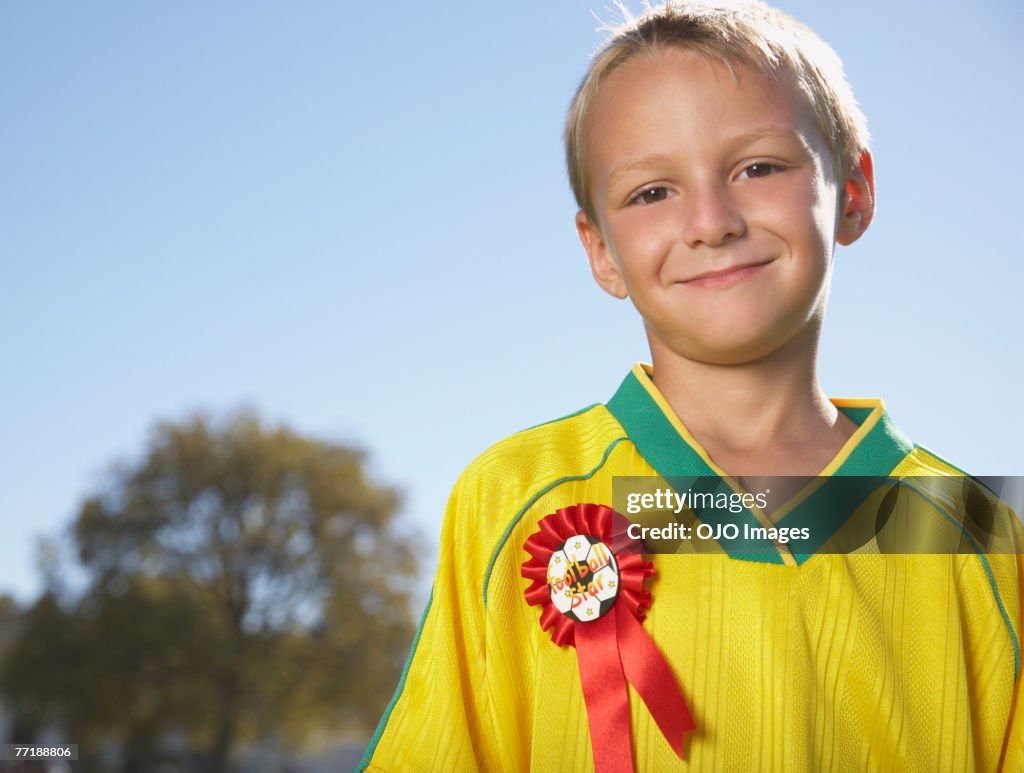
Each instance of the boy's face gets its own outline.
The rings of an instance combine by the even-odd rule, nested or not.
[[[630,297],[645,321],[655,361],[666,352],[701,362],[734,364],[761,359],[798,340],[815,347],[825,303],[834,242],[852,243],[868,225],[872,213],[870,157],[841,187],[835,177],[830,149],[790,76],[774,80],[743,66],[735,66],[736,79],[723,64],[706,60],[693,53],[669,49],[654,56],[631,59],[607,77],[591,105],[586,124],[587,171],[597,223],[580,213],[576,222],[598,283],[617,298]]]

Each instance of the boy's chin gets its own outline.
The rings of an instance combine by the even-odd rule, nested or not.
[[[672,359],[717,366],[738,366],[762,363],[784,355],[789,356],[801,348],[808,348],[808,354],[812,354],[815,337],[778,335],[773,336],[759,335],[745,336],[737,335],[735,330],[730,333],[715,337],[703,336],[698,339],[680,339],[663,341],[648,333],[653,359],[658,360]]]

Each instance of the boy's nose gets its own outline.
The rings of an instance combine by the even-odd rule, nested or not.
[[[683,193],[687,199],[685,208],[684,239],[691,248],[701,245],[713,247],[719,246],[732,238],[742,236],[745,231],[745,222],[734,200],[730,195],[726,185],[716,181],[701,185]]]

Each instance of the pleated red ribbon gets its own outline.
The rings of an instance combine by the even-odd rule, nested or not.
[[[654,574],[653,563],[642,560],[640,543],[626,536],[629,520],[604,505],[581,504],[561,509],[539,520],[537,530],[523,545],[532,558],[522,564],[521,575],[532,581],[524,594],[529,604],[541,606],[540,624],[543,631],[551,630],[552,639],[558,646],[575,646],[589,724],[596,773],[632,773],[633,769],[627,682],[634,687],[677,756],[685,760],[683,741],[685,733],[696,728],[689,709],[669,666],[641,623],[651,603],[651,594],[643,589],[644,578]],[[603,616],[585,622],[572,619],[553,606],[547,572],[551,557],[569,538],[578,535],[590,535],[608,546],[615,545],[619,590],[612,607]]]

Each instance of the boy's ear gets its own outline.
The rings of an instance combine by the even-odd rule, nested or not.
[[[618,268],[612,256],[611,251],[600,230],[596,224],[592,222],[581,209],[576,215],[575,221],[578,234],[588,257],[592,273],[599,286],[612,296],[621,299],[626,298],[628,294]]]
[[[862,154],[858,163],[851,171],[845,183],[845,187],[837,231],[836,240],[840,245],[848,245],[854,242],[865,232],[872,221],[875,209],[875,192],[873,172],[873,160],[870,152],[865,150]]]

